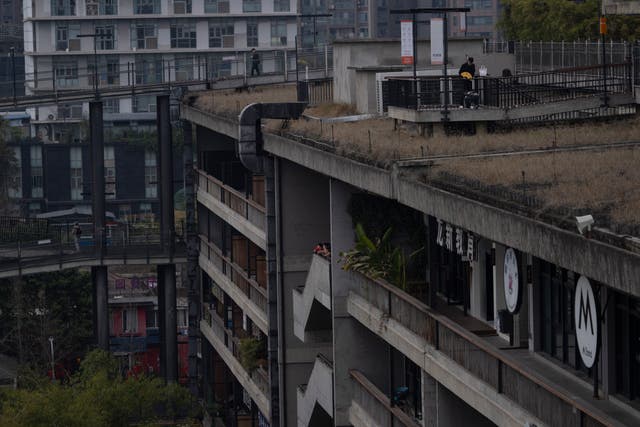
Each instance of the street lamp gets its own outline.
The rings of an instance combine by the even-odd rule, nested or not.
[[[54,349],[54,338],[50,335],[48,339],[50,344],[51,360],[51,364],[52,380],[55,381],[55,368]]]
[[[82,38],[89,37],[93,38],[94,54],[94,81],[95,99],[98,100],[100,99],[98,88],[98,70],[97,47],[97,38],[103,38],[108,37],[108,34],[98,33],[97,31],[91,34],[80,34],[77,36]]]

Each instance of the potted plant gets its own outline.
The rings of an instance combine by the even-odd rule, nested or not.
[[[239,344],[239,356],[241,365],[250,373],[254,371],[259,366],[258,361],[262,356],[262,341],[255,337],[241,338]]]

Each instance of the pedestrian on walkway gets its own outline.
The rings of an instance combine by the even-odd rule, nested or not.
[[[75,222],[75,223],[72,229],[72,233],[74,240],[75,248],[76,252],[80,252],[80,237],[82,232],[81,227],[80,227],[78,222]]]
[[[260,74],[260,68],[259,70],[260,64],[260,58],[259,54],[254,47],[253,49],[252,47],[251,54],[252,63],[251,72],[251,76],[255,75],[254,74],[254,69],[258,77]]]

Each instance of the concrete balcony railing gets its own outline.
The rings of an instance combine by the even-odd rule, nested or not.
[[[311,264],[303,287],[293,289],[293,303],[294,333],[302,342],[307,342],[330,341],[331,337],[325,327],[331,324],[329,316],[331,308],[330,293],[330,277],[331,273],[330,260],[317,254],[313,254]],[[314,325],[312,319],[323,319],[323,314],[326,316],[326,322],[316,320],[317,325]],[[321,311],[325,312],[318,315]]]
[[[200,265],[215,282],[221,288],[233,299],[263,332],[267,333],[267,320],[266,316],[268,303],[267,292],[257,281],[247,275],[244,269],[225,256],[219,248],[205,237],[200,235],[200,253],[199,257]]]
[[[353,397],[349,413],[349,422],[355,427],[375,425],[381,427],[392,427],[396,426],[415,427],[421,426],[421,424],[398,407],[392,407],[390,400],[385,394],[372,383],[359,371],[352,369],[349,373],[352,379],[353,387]]]
[[[298,427],[306,427],[310,425],[329,425],[333,424],[330,420],[333,416],[333,363],[322,355],[318,354],[311,373],[308,384],[298,387],[297,394],[297,409]],[[317,404],[324,410],[324,414],[320,415],[315,411]]]
[[[511,407],[510,412],[502,415],[509,421],[534,418],[540,422],[553,426],[608,425],[610,421],[605,413],[581,398],[570,394],[562,386],[528,368],[526,361],[517,358],[451,320],[394,286],[382,280],[373,280],[357,273],[352,274],[358,285],[355,291],[350,291],[348,312],[363,324],[372,323],[372,331],[382,334],[379,321],[387,322],[387,329],[385,338],[429,373],[429,365],[439,365],[446,374],[437,380],[446,384],[447,380],[469,393],[476,393],[483,389],[484,408]]]
[[[201,170],[196,169],[197,187],[197,195],[198,201],[248,238],[260,248],[266,251],[266,239],[265,226],[266,208],[255,201],[248,198],[243,194]]]
[[[210,309],[203,310],[205,318],[200,325],[201,331],[203,335],[211,344],[241,385],[257,405],[265,416],[269,417],[270,411],[269,402],[270,390],[268,373],[261,367],[256,368],[252,372],[248,372],[242,365],[240,361],[239,349],[240,345],[240,338],[233,335],[232,331],[225,328],[223,319],[219,317],[215,311]]]

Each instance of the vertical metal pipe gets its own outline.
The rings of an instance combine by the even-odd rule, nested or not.
[[[173,255],[174,237],[175,232],[174,219],[173,180],[173,167],[172,140],[170,116],[169,95],[157,96],[157,132],[159,140],[159,162],[160,206],[160,220],[161,242],[163,250],[171,256]]]
[[[183,152],[186,225],[188,299],[189,313],[189,328],[188,332],[189,340],[189,387],[192,395],[196,397],[200,396],[200,389],[198,379],[199,366],[198,349],[201,300],[198,276],[198,244],[196,222],[195,191],[195,175],[193,167],[193,153],[192,130],[191,122],[184,120],[182,124],[184,139]]]
[[[159,314],[164,317],[163,328],[160,332],[163,336],[164,340],[165,356],[165,366],[164,371],[166,383],[175,383],[178,379],[178,367],[177,356],[178,352],[177,345],[177,321],[175,264],[164,264],[161,269],[164,279],[164,292],[163,305]]]
[[[92,267],[92,280],[94,296],[94,327],[98,348],[107,351],[109,350],[109,322],[107,268],[106,266]]]
[[[104,165],[104,146],[103,123],[103,105],[101,101],[90,101],[90,138],[92,158],[92,191],[94,230],[94,241],[97,258],[103,259],[104,251],[105,210],[105,188]]]

